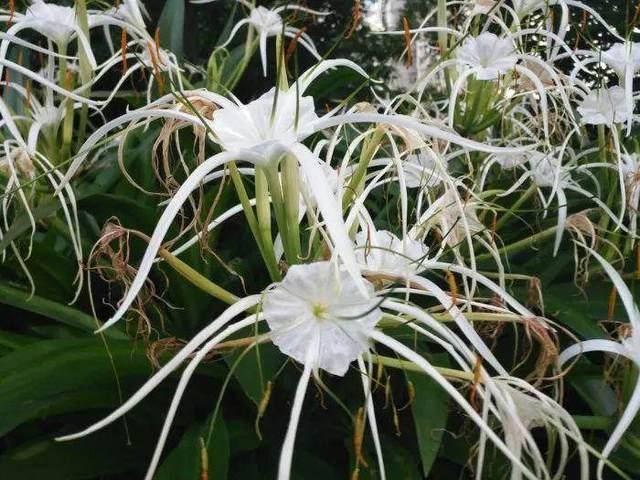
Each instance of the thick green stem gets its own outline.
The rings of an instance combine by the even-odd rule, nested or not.
[[[300,176],[298,162],[293,156],[286,156],[283,161],[282,170],[282,183],[286,221],[288,225],[289,242],[295,256],[295,264],[301,257],[301,243],[299,225],[300,191],[299,180]]]
[[[361,153],[358,165],[357,166],[344,193],[342,205],[344,211],[354,199],[361,187],[362,183],[370,162],[374,155],[384,135],[384,130],[379,126],[374,132],[372,138],[366,141]]]
[[[608,430],[614,426],[615,422],[614,418],[603,416],[595,416],[577,415],[573,415],[572,417],[576,424],[580,429],[591,430]]]
[[[274,212],[286,259],[289,264],[295,264],[297,259],[297,255],[291,244],[291,240],[289,232],[289,226],[287,222],[287,216],[285,211],[285,207],[280,178],[278,174],[277,166],[271,166],[262,169],[266,176]]]
[[[556,234],[555,233],[558,227],[554,226],[512,244],[498,250],[499,255],[508,255],[517,253],[534,244],[551,237]],[[487,253],[476,256],[476,261],[479,262],[489,260],[493,258],[492,254]]]
[[[496,224],[496,232],[500,231],[501,227],[503,227],[525,202],[536,192],[537,188],[536,184],[532,184],[514,203],[509,209],[508,211],[504,213],[502,217]]]
[[[253,211],[240,174],[234,162],[228,162],[228,166],[230,173],[236,192],[241,203],[250,229],[255,239],[272,281],[279,281],[281,278],[276,259],[272,248],[269,250],[263,243],[261,239],[261,234],[258,222]]]
[[[390,357],[376,355],[372,355],[371,359],[375,363],[387,367],[420,373],[425,373],[423,369],[411,362]],[[471,372],[466,372],[459,370],[434,366],[437,371],[444,376],[450,378],[467,381],[474,381],[474,374]]]
[[[165,249],[160,249],[158,255],[178,273],[192,284],[210,295],[230,305],[235,303],[240,299],[238,297],[208,279],[184,262]]]

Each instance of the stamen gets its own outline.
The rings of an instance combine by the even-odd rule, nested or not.
[[[353,34],[359,25],[361,20],[362,14],[362,10],[361,0],[355,0],[354,5],[352,9],[352,22],[348,31],[346,35],[345,34],[345,39],[349,39]]]
[[[403,25],[405,46],[407,51],[406,66],[409,67],[413,64],[413,54],[411,40],[411,36],[409,24],[408,20],[405,15],[403,18]]]
[[[260,421],[262,417],[263,417],[270,400],[273,385],[272,381],[268,381],[264,390],[263,395],[259,404],[255,422],[255,432],[258,437],[262,442],[262,437],[260,429]]]
[[[455,305],[457,301],[458,297],[458,289],[456,281],[454,274],[450,271],[446,271],[447,282],[450,290],[450,293],[452,304]]]
[[[162,77],[161,72],[158,65],[158,60],[155,53],[153,45],[150,41],[148,44],[148,50],[153,69],[152,73],[158,84],[159,91],[162,95],[164,91],[164,80]]]
[[[364,436],[365,424],[364,408],[360,407],[357,412],[354,421],[354,428],[353,439],[354,453],[356,460],[356,465],[353,474],[359,473],[359,468],[361,465],[368,469],[368,464],[365,459],[362,452],[363,436]]]
[[[287,47],[285,55],[285,65],[287,65],[291,57],[295,52],[297,48],[298,42],[299,39],[306,30],[306,26],[297,31],[295,35],[290,41]]]
[[[12,23],[15,11],[15,0],[9,0],[9,18],[6,23],[8,28],[9,27],[13,24]]]
[[[160,49],[160,36],[159,38],[160,27],[157,27],[155,31],[154,38],[156,53],[157,59],[160,65],[165,66],[166,66],[164,62],[162,60]]]
[[[121,36],[121,40],[122,62],[122,67],[123,73],[127,71],[128,70],[127,57],[127,48],[128,44],[127,39],[127,31],[126,29],[122,29]]]
[[[200,480],[209,480],[209,474],[208,476],[209,469],[208,452],[203,438],[201,437],[199,438],[200,444],[200,455],[201,465]]]

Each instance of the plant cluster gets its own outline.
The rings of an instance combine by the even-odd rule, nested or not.
[[[25,5],[12,1],[0,14],[0,74],[1,302],[6,308],[0,328],[0,424],[0,472],[11,478],[76,478],[344,478],[416,478],[449,474],[485,479],[633,478],[640,473],[640,381],[640,313],[633,291],[640,274],[640,146],[635,138],[640,46],[632,37],[640,9],[629,8],[623,25],[610,25],[601,9],[579,0],[439,0],[423,15],[410,15],[403,2],[354,2],[347,22],[331,37],[332,2],[317,5],[195,0],[187,8],[224,18],[224,26],[204,66],[184,59],[184,0],[167,0],[156,28],[142,1],[121,0],[113,6],[82,0],[71,5],[35,0]],[[381,66],[333,56],[355,37],[383,40],[399,50]]]

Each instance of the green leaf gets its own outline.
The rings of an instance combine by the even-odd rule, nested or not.
[[[422,374],[414,372],[406,372],[408,379],[412,382],[415,392],[415,397],[411,404],[422,466],[423,474],[427,477],[440,448],[447,421],[449,409],[448,404],[448,396],[438,384],[430,378]],[[431,358],[437,358],[437,365],[443,365],[446,361],[446,355],[431,355]]]
[[[175,54],[178,59],[182,59],[183,53],[184,29],[185,5],[183,0],[168,0],[163,9],[158,23],[161,46],[169,50]]]
[[[228,467],[230,452],[228,432],[220,411],[216,420],[208,447],[206,446],[210,422],[210,418],[201,424],[192,425],[182,437],[178,445],[169,454],[158,470],[154,478],[158,480],[198,480],[202,478],[207,478],[211,480],[223,480],[227,478]],[[208,465],[207,476],[203,476],[203,461],[205,457]]]
[[[95,320],[90,316],[80,311],[36,295],[30,297],[29,293],[9,286],[6,284],[0,284],[0,303],[8,305],[41,315],[69,326],[75,327],[88,332],[93,332],[97,326]],[[127,339],[126,335],[122,332],[116,329],[109,329],[104,332],[104,336],[115,339]]]
[[[135,351],[129,341],[110,341],[108,354],[102,341],[98,336],[87,339],[50,340],[33,343],[0,358],[0,436],[25,422],[69,411],[100,407],[112,407],[120,402],[114,369],[114,365],[120,379],[135,377],[137,384],[149,375],[151,368],[142,348]],[[109,355],[113,358],[113,366]]]
[[[35,480],[45,479],[50,480],[69,480],[93,478],[102,478],[106,475],[115,474],[128,471],[147,457],[146,451],[140,448],[144,445],[138,442],[128,446],[121,435],[115,438],[113,432],[101,431],[75,442],[56,442],[50,438],[39,439],[28,442],[3,454],[0,458],[0,478],[6,479]]]
[[[283,356],[275,346],[271,344],[263,344],[246,355],[236,367],[233,373],[247,396],[258,406],[263,396],[263,390],[264,386],[262,380],[266,384],[267,381],[271,380],[283,362]],[[230,368],[242,353],[244,349],[237,349],[230,355],[224,358]],[[260,373],[260,372],[262,372],[262,379]]]

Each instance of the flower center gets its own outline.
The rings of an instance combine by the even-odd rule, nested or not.
[[[318,320],[324,320],[326,317],[328,312],[328,308],[326,305],[319,303],[314,303],[312,306],[312,313],[314,317]]]

